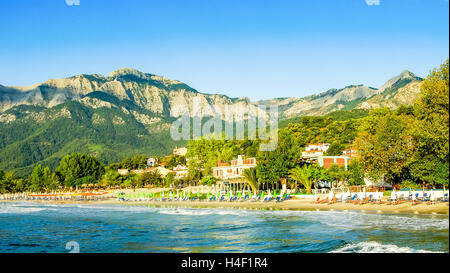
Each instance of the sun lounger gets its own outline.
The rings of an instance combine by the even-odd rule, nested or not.
[[[276,197],[276,202],[281,202],[285,200],[285,196],[283,195],[282,197],[281,195]]]
[[[272,196],[268,196],[264,198],[263,202],[268,202],[272,200]]]
[[[260,195],[257,195],[253,196],[250,200],[251,202],[255,202],[260,200],[261,198],[261,196]]]
[[[388,199],[388,202],[386,202],[386,205],[396,205],[400,204],[400,201],[397,199]]]
[[[356,200],[357,196],[356,193],[354,196],[347,200],[346,199],[346,203],[352,203]]]
[[[370,201],[371,197],[369,197],[371,196],[367,197],[363,200],[358,203],[354,203],[356,204],[360,204],[361,205],[366,204]]]
[[[336,197],[332,197],[334,198],[328,202],[328,204],[332,204],[336,203],[337,199]]]

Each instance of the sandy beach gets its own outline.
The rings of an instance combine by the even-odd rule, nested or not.
[[[439,203],[432,205],[428,205],[424,203],[412,206],[409,202],[397,205],[375,204],[370,204],[358,205],[350,203],[318,204],[313,203],[312,200],[288,200],[281,202],[230,202],[224,201],[222,202],[212,201],[213,202],[205,201],[139,201],[135,202],[131,201],[123,202],[108,200],[101,203],[116,204],[141,205],[172,206],[206,208],[234,208],[257,209],[268,209],[291,210],[331,210],[371,212],[381,213],[385,212],[394,213],[432,214],[449,214],[449,206],[445,203]]]
[[[372,213],[400,213],[423,214],[449,214],[449,208],[448,203],[438,202],[436,204],[428,205],[424,202],[417,205],[413,205],[409,202],[395,205],[379,204],[372,204],[370,203],[361,205],[351,203],[339,202],[332,204],[320,204],[314,203],[312,199],[293,199],[280,202],[271,201],[269,202],[263,202],[259,201],[255,202],[245,201],[242,202],[238,201],[233,202],[223,201],[159,201],[120,201],[116,198],[110,196],[106,199],[83,201],[75,201],[71,200],[59,201],[20,201],[23,202],[34,202],[60,204],[103,204],[126,205],[161,206],[173,206],[199,208],[232,208],[274,210],[310,210],[323,211],[327,210],[352,211],[356,211]],[[0,201],[3,202],[16,202],[14,201]]]

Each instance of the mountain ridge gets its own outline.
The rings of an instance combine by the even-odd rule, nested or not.
[[[127,83],[132,82],[140,82],[141,84],[133,87],[136,89],[148,89],[150,86],[142,86],[142,80],[151,86],[154,89],[149,91],[156,92],[160,90],[184,92],[199,94],[211,97],[215,96],[227,99],[233,101],[243,101],[254,104],[262,104],[275,103],[280,105],[284,105],[288,102],[297,101],[301,100],[306,101],[328,96],[332,96],[352,89],[359,89],[359,93],[356,97],[363,97],[367,98],[372,95],[371,90],[375,93],[381,93],[394,83],[401,79],[409,78],[413,81],[422,81],[419,77],[415,76],[412,72],[405,70],[398,75],[390,79],[378,89],[360,84],[349,85],[343,88],[333,88],[317,94],[310,95],[303,97],[286,97],[263,100],[252,102],[249,98],[245,97],[234,98],[225,95],[199,92],[195,89],[177,80],[172,80],[165,77],[143,72],[132,68],[121,68],[111,72],[106,77],[100,74],[81,74],[69,77],[58,79],[50,79],[45,82],[23,87],[19,86],[4,86],[0,84],[0,112],[3,112],[15,105],[26,104],[36,104],[40,105],[45,104],[45,99],[54,98],[54,100],[48,102],[48,108],[60,103],[67,99],[78,98],[83,95],[96,91],[103,91],[114,95],[121,99],[131,99],[131,94],[127,90]],[[13,94],[17,97],[5,97],[5,93]],[[53,89],[55,94],[50,94]],[[357,94],[358,90],[354,91]]]
[[[249,118],[244,114],[255,115],[258,105],[277,105],[279,110],[279,119],[286,120],[305,115],[324,115],[338,110],[367,109],[386,106],[394,109],[401,104],[410,104],[420,91],[421,79],[410,72],[403,72],[387,81],[382,87],[378,89],[361,85],[351,85],[338,89],[334,88],[321,93],[300,98],[281,98],[252,102],[247,98],[231,98],[224,95],[202,93],[182,82],[138,71],[134,69],[125,68],[113,71],[106,77],[99,74],[83,74],[61,79],[50,79],[43,83],[17,88],[0,85],[0,169],[12,170],[21,175],[28,175],[34,166],[41,164],[55,168],[65,153],[78,152],[94,155],[107,164],[119,161],[124,157],[139,153],[149,156],[160,156],[171,153],[172,147],[186,145],[186,141],[175,141],[170,138],[170,124],[187,109],[191,117],[204,116],[223,115],[227,106],[236,106],[242,115],[242,119]],[[198,96],[202,111],[198,113],[194,112],[193,98]]]

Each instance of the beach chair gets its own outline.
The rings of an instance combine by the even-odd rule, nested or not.
[[[318,203],[328,203],[329,201],[329,197],[327,196]]]
[[[268,202],[272,200],[272,196],[266,196],[263,201],[264,202]]]
[[[422,199],[421,197],[421,201],[425,202],[430,201],[430,196],[429,198],[428,193],[424,193],[424,195]]]
[[[276,201],[277,202],[281,202],[285,200],[285,194],[283,195],[277,196]]]
[[[260,195],[256,195],[252,197],[249,201],[251,202],[255,202],[260,200],[261,196]]]
[[[370,196],[365,198],[365,199],[358,203],[361,205],[369,203],[372,197],[372,195],[370,195]]]
[[[334,198],[327,203],[329,204],[333,204],[337,202],[337,198],[336,197],[332,197]]]
[[[354,196],[347,200],[346,199],[346,203],[352,203],[356,200],[357,196],[356,193]]]
[[[396,205],[400,204],[400,201],[397,199],[388,199],[388,202],[386,202],[386,205]]]
[[[313,200],[313,203],[320,203],[322,199],[321,198],[320,196],[317,196],[317,198]]]

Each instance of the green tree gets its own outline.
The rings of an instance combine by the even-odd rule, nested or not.
[[[273,151],[260,152],[257,159],[258,164],[256,168],[257,176],[261,181],[269,184],[273,184],[277,182],[282,178],[287,178],[289,175],[289,170],[295,166],[301,157],[301,150],[293,134],[288,131],[279,131],[278,144],[275,150]]]
[[[310,166],[306,165],[302,166],[304,167],[297,167],[291,170],[290,169],[290,173],[289,177],[297,181],[301,184],[306,188],[307,193],[311,193],[311,189],[314,182],[314,179],[316,175],[314,168]]]
[[[11,193],[20,192],[26,190],[26,186],[25,182],[22,178],[17,176],[12,172],[0,172],[0,193]]]
[[[53,176],[51,170],[47,167],[45,168],[41,165],[37,165],[33,170],[32,174],[29,177],[29,188],[32,192],[36,192],[48,190],[53,190],[57,188],[57,183],[52,180],[57,177]]]
[[[409,173],[409,164],[411,156],[414,154],[416,146],[413,140],[412,133],[415,121],[413,117],[409,115],[397,115],[386,108],[385,109],[373,110],[365,120],[355,142],[359,152],[361,162],[365,171],[371,177],[375,179],[383,179],[388,182],[394,184],[400,183]]]
[[[149,185],[158,186],[162,186],[163,179],[161,175],[158,171],[150,171],[152,172],[148,172],[141,174],[143,175],[139,175],[137,185],[142,186]]]
[[[217,180],[215,177],[211,176],[206,176],[202,178],[200,182],[201,185],[206,185],[210,186],[214,184]]]
[[[164,183],[165,187],[169,187],[174,184],[175,180],[175,174],[173,173],[168,173],[164,179]]]
[[[125,175],[120,175],[117,170],[118,169],[111,169],[105,172],[104,181],[108,186],[121,186],[127,178],[127,176]]]
[[[66,156],[61,160],[60,164],[56,170],[57,173],[64,185],[71,187],[89,183],[94,183],[98,181],[104,175],[105,171],[104,165],[95,158],[91,156],[75,153]]]
[[[364,172],[363,167],[360,162],[359,160],[353,159],[350,163],[348,167],[350,173],[349,180],[349,185],[363,185],[365,184],[364,177]]]
[[[329,148],[326,152],[326,155],[329,156],[338,156],[342,155],[342,151],[345,149],[345,145],[337,141],[336,141],[332,143]]]
[[[257,173],[255,168],[248,168],[244,170],[243,175],[245,179],[245,181],[249,184],[252,189],[254,195],[258,194],[257,193],[258,185]]]
[[[439,185],[448,185],[449,177],[449,59],[438,69],[433,70],[430,74],[423,82],[421,86],[421,92],[419,97],[415,104],[415,114],[418,120],[414,133],[414,137],[418,147],[417,151],[414,155],[411,166],[413,176],[423,183],[429,183],[434,186]]]

